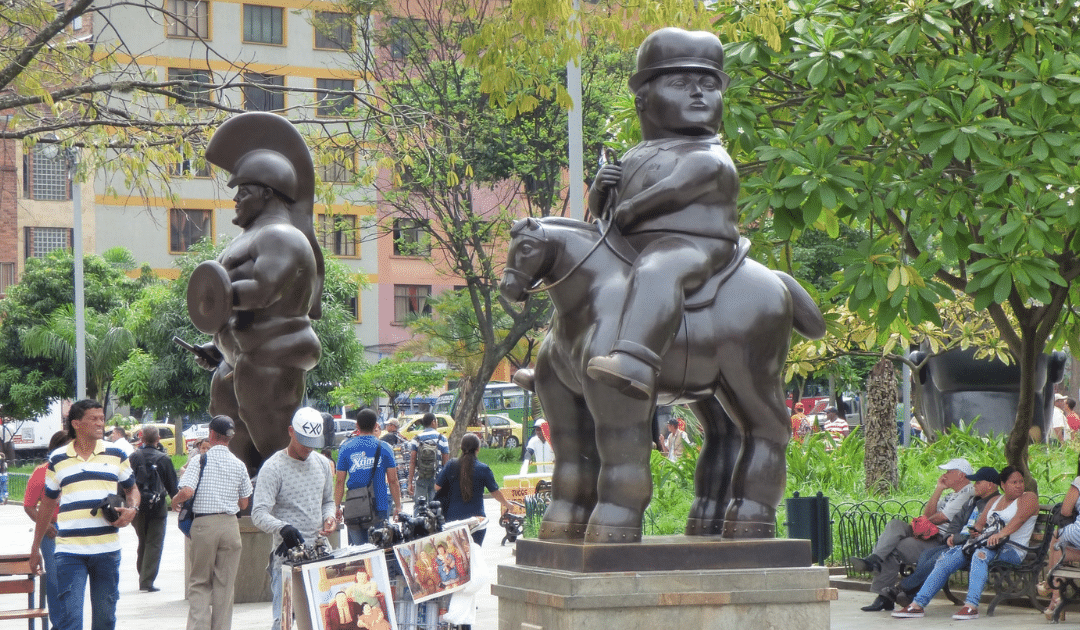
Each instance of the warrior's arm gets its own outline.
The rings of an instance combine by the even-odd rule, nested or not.
[[[302,233],[289,226],[276,227],[264,228],[252,246],[253,265],[250,278],[237,280],[232,283],[234,307],[240,310],[254,310],[267,307],[279,300],[291,284],[297,280],[297,269],[308,266],[314,278],[315,268],[314,259],[311,247]]]
[[[653,216],[677,212],[691,201],[711,193],[734,202],[738,195],[739,183],[733,166],[712,153],[703,151],[686,155],[668,176],[630,198],[621,202],[616,211],[616,218],[621,227],[626,227]]]

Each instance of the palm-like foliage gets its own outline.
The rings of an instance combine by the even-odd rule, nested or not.
[[[85,313],[86,325],[85,338],[87,382],[87,395],[103,402],[107,399],[115,370],[126,358],[135,345],[135,338],[132,332],[117,322],[113,313],[105,314],[88,309]],[[64,305],[52,312],[46,320],[27,331],[23,339],[23,350],[30,356],[45,358],[67,364],[74,364],[76,357],[76,329],[74,305]]]

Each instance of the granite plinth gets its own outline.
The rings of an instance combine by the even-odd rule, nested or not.
[[[770,630],[775,629],[828,630],[830,626],[829,603],[837,598],[837,590],[828,586],[828,570],[823,567],[806,567],[591,573],[583,573],[517,565],[503,565],[498,568],[498,579],[491,592],[499,598],[499,630],[579,630],[583,629],[654,630],[658,628],[691,628],[695,630]]]
[[[812,560],[810,542],[806,540],[775,539],[733,540],[672,535],[668,536],[647,536],[640,543],[588,544],[577,542],[525,539],[518,539],[516,553],[517,565],[586,573],[632,571],[662,571],[722,569],[781,568],[810,566]]]

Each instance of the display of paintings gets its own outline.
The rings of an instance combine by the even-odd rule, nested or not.
[[[394,630],[397,626],[384,552],[379,550],[360,555],[353,555],[302,565],[303,579],[307,595],[312,628],[316,630],[355,630],[359,628],[369,630]]]
[[[282,589],[280,627],[278,630],[292,630],[294,625],[293,620],[293,608],[292,593],[293,589],[292,582],[292,566],[283,565],[280,569],[282,574],[281,583]]]
[[[415,603],[419,603],[462,589],[471,578],[470,536],[466,524],[430,536],[395,546],[394,551],[402,572],[406,578]]]

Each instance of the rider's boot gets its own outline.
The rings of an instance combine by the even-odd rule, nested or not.
[[[534,370],[527,368],[521,368],[516,371],[512,377],[512,382],[527,391],[535,393],[535,379]]]
[[[613,345],[612,354],[590,358],[587,369],[588,376],[607,386],[617,389],[629,397],[640,400],[650,400],[654,394],[661,361],[660,357],[653,351],[637,343],[625,340],[619,340]]]

